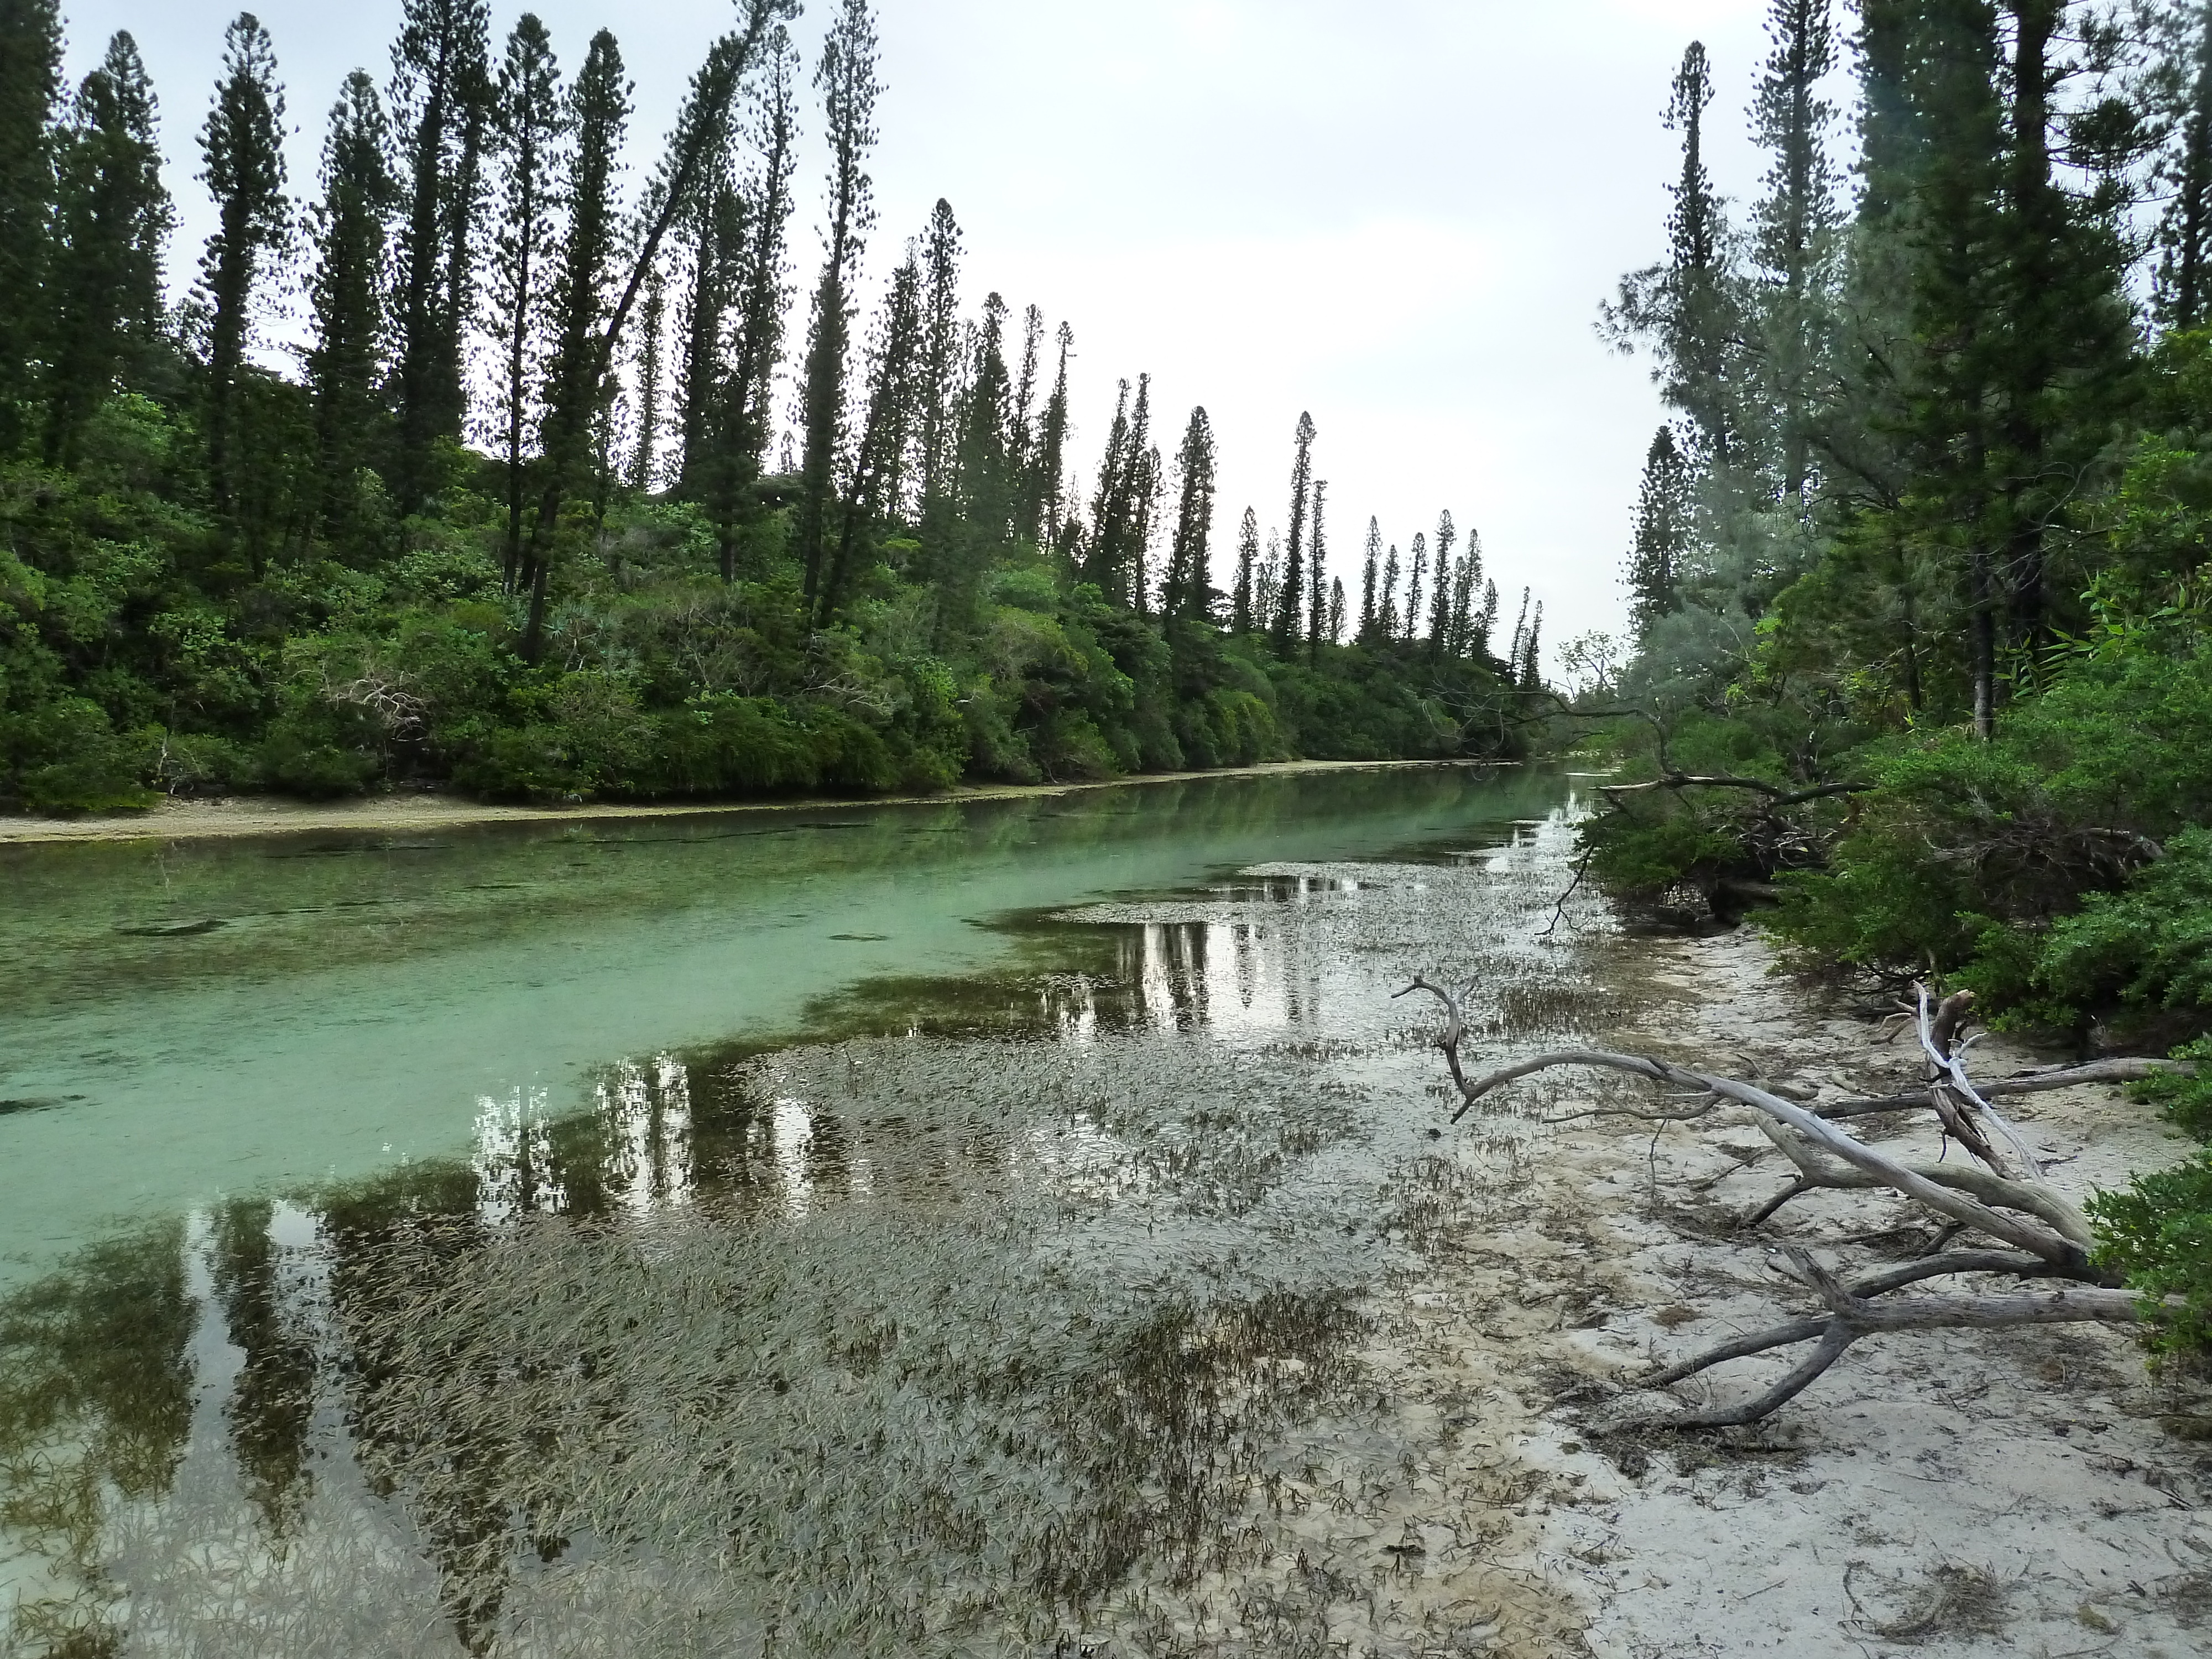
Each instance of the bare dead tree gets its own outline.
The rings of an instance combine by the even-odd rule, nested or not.
[[[1562,1066],[1595,1067],[1639,1077],[1677,1092],[1664,1105],[1598,1107],[1571,1116],[1620,1115],[1654,1122],[1696,1121],[1732,1106],[1746,1115],[1796,1171],[1788,1186],[1741,1224],[1741,1231],[1761,1225],[1790,1200],[1814,1189],[1889,1191],[1926,1212],[1944,1247],[1964,1237],[1967,1244],[1848,1280],[1800,1248],[1785,1248],[1786,1275],[1820,1302],[1820,1310],[1728,1343],[1632,1381],[1637,1389],[1662,1389],[1726,1362],[1809,1342],[1813,1349],[1774,1386],[1742,1405],[1649,1418],[1635,1426],[1679,1429],[1737,1425],[1763,1419],[1811,1384],[1860,1339],[1905,1331],[2085,1322],[2129,1324],[2137,1320],[2140,1299],[2094,1260],[2095,1239],[2084,1212],[2052,1187],[2026,1139],[1991,1103],[1991,1097],[2148,1074],[2170,1063],[2136,1059],[2024,1074],[1980,1086],[1965,1065],[1971,992],[1939,999],[1921,985],[1913,1012],[1928,1074],[1920,1090],[1815,1110],[1754,1084],[1694,1070],[1662,1059],[1587,1048],[1551,1051],[1470,1079],[1461,1057],[1467,1029],[1460,992],[1418,975],[1401,995],[1423,991],[1443,1004],[1446,1021],[1437,1043],[1461,1099],[1454,1122],[1506,1083]],[[1870,1112],[1928,1109],[1974,1163],[1905,1161],[1869,1144],[1836,1121]],[[1992,1273],[2057,1287],[1989,1295],[1954,1285],[1940,1293],[1896,1294],[1935,1280]]]

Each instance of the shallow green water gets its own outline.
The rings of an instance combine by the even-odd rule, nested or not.
[[[816,1001],[879,975],[953,976],[1018,960],[1022,935],[991,925],[1027,911],[1122,892],[1184,888],[1260,860],[1326,860],[1439,840],[1475,823],[1540,814],[1559,798],[1551,776],[1449,769],[1155,785],[1009,802],[783,815],[743,814],[437,836],[0,848],[0,960],[11,964],[0,1007],[0,1282],[51,1261],[117,1217],[173,1214],[219,1194],[373,1172],[403,1161],[465,1153],[485,1103],[521,1100],[536,1116],[587,1105],[594,1072],[622,1057],[800,1029]],[[213,931],[159,938],[126,931],[212,921]]]
[[[1513,1182],[1513,1142],[1479,1122],[1443,1128],[1425,1008],[1388,999],[1415,969],[1475,978],[1477,1030],[1509,1046],[1580,1018],[1574,952],[1539,940],[1571,842],[1571,780],[1457,768],[1137,787],[1054,799],[362,841],[46,849],[0,855],[0,952],[27,966],[0,1014],[0,1246],[20,1288],[0,1301],[0,1617],[15,1596],[21,1651],[343,1655],[1038,1652],[1099,1622],[1150,1654],[1205,1574],[1276,1621],[1254,1652],[1304,1653],[1329,1626],[1322,1589],[1251,1589],[1255,1492],[1314,1458],[1310,1425],[1330,1410],[1367,1411],[1352,1347],[1371,1289]],[[1339,1433],[1370,1481],[1393,1480],[1408,1449],[1364,1418]]]

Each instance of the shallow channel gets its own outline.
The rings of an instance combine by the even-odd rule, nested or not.
[[[1027,800],[348,839],[0,849],[0,953],[17,965],[0,1016],[0,1599],[13,1651],[220,1655],[1194,1652],[1208,1596],[1265,1652],[1327,1651],[1332,1568],[1272,1580],[1266,1494],[1328,1436],[1387,1464],[1388,1437],[1356,1424],[1367,1299],[1443,1224],[1464,1224],[1515,1177],[1511,1125],[1446,1126],[1425,1007],[1389,1000],[1414,969],[1474,979],[1485,1043],[1509,1048],[1577,1028],[1589,990],[1571,944],[1543,937],[1570,854],[1576,783],[1560,773],[1449,768],[1173,783]]]

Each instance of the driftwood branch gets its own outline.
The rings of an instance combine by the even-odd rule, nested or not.
[[[1792,789],[1761,779],[1724,775],[1700,775],[1669,771],[1658,778],[1638,783],[1599,786],[1598,792],[1610,798],[1660,789],[1677,790],[1692,787],[1733,788],[1764,796],[1770,809],[1778,810],[1821,799],[1866,793],[1875,786],[1860,782],[1838,782]]]
[[[2160,1068],[2154,1061],[2124,1061],[2033,1074],[1984,1087],[1973,1082],[1966,1064],[1970,994],[1939,999],[1923,988],[1916,1022],[1929,1077],[1913,1103],[1935,1106],[1948,1134],[1977,1161],[1909,1162],[1866,1143],[1830,1117],[1748,1082],[1695,1070],[1658,1057],[1577,1048],[1534,1055],[1470,1078],[1460,1054],[1468,1028],[1461,992],[1418,975],[1401,995],[1421,990],[1442,1002],[1447,1018],[1438,1042],[1461,1100],[1454,1122],[1493,1091],[1540,1071],[1573,1066],[1621,1072],[1679,1091],[1694,1104],[1604,1107],[1559,1118],[1619,1115],[1647,1121],[1689,1121],[1727,1103],[1741,1108],[1796,1169],[1795,1179],[1741,1224],[1758,1226],[1796,1197],[1815,1189],[1886,1189],[1920,1208],[1939,1229],[1932,1253],[1844,1281],[1801,1249],[1785,1246],[1791,1278],[1818,1297],[1825,1310],[1742,1336],[1636,1379],[1638,1389],[1664,1388],[1729,1361],[1812,1342],[1812,1351],[1758,1397],[1738,1405],[1652,1419],[1645,1426],[1675,1428],[1729,1426],[1762,1419],[1812,1384],[1859,1340],[1887,1333],[2080,1322],[2132,1323],[2140,1301],[2091,1259],[2094,1239],[2082,1211],[2049,1185],[2022,1136],[1990,1104],[1992,1095],[2147,1074]],[[1906,1287],[1971,1274],[2063,1282],[2052,1289],[1984,1295],[1966,1286],[1898,1296]],[[1973,1233],[2008,1249],[1944,1249],[1960,1233]]]
[[[1508,1082],[1548,1068],[1573,1066],[1617,1070],[1681,1089],[1699,1089],[1750,1109],[1759,1127],[1792,1162],[1809,1185],[1840,1188],[1887,1186],[1942,1214],[2072,1272],[2087,1275],[2090,1230],[2081,1212],[2034,1185],[1963,1166],[1905,1164],[1796,1104],[1747,1083],[1689,1070],[1662,1060],[1589,1049],[1565,1050],[1531,1058],[1470,1081],[1462,1075],[1455,1046],[1447,1051],[1462,1098],[1455,1122],[1483,1096]],[[1440,988],[1418,979],[1413,988],[1449,998]],[[1453,1024],[1464,1030],[1454,1000]]]
[[[2166,1073],[2189,1073],[2192,1069],[2187,1062],[2143,1057],[2124,1057],[2096,1061],[2073,1066],[2032,1072],[1976,1085],[1983,1098],[2001,1098],[2059,1090],[2087,1084],[2130,1083]],[[1832,1121],[1918,1108],[1933,1106],[1932,1089],[1925,1087],[1885,1096],[1854,1097],[1823,1103],[1815,1109],[1818,1115]]]
[[[1675,1428],[1736,1426],[1761,1419],[1817,1380],[1856,1341],[1875,1334],[1945,1328],[1996,1328],[2073,1322],[2132,1323],[2138,1316],[2139,1299],[2125,1290],[2075,1285],[2041,1294],[1913,1296],[1879,1302],[1874,1297],[1905,1284],[1951,1273],[2002,1271],[2040,1277],[2047,1264],[1974,1251],[1911,1264],[1909,1267],[1845,1286],[1802,1249],[1789,1251],[1798,1280],[1814,1291],[1827,1306],[1827,1315],[1802,1318],[1736,1340],[1638,1379],[1640,1388],[1668,1387],[1721,1364],[1817,1339],[1815,1349],[1762,1395],[1740,1404],[1651,1419],[1643,1426]]]

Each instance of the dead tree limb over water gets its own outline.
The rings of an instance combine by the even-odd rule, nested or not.
[[[1437,1042],[1462,1099],[1454,1122],[1498,1087],[1536,1073],[1562,1066],[1595,1067],[1639,1077],[1677,1092],[1660,1104],[1604,1106],[1553,1120],[1614,1115],[1655,1122],[1697,1121],[1730,1105],[1741,1109],[1794,1168],[1795,1179],[1737,1225],[1740,1231],[1760,1226],[1790,1200],[1814,1189],[1888,1191],[1921,1209],[1936,1229],[1937,1253],[1849,1280],[1801,1248],[1785,1247],[1785,1275],[1817,1298],[1822,1309],[1632,1380],[1635,1388],[1662,1389],[1729,1361],[1810,1342],[1812,1352],[1764,1394],[1740,1405],[1641,1419],[1634,1427],[1680,1429],[1738,1425],[1759,1421],[1804,1390],[1861,1338],[1919,1330],[2081,1322],[2135,1323],[2141,1300],[2094,1261],[2094,1237],[2083,1211],[2052,1187],[2027,1141],[1991,1103],[1992,1097],[2146,1075],[2164,1063],[2130,1059],[1975,1085],[1964,1061],[1971,992],[1939,1000],[1919,986],[1916,1018],[1927,1075],[1920,1090],[1814,1109],[1754,1084],[1700,1072],[1657,1058],[1593,1049],[1555,1050],[1469,1079],[1460,1052],[1467,1030],[1460,993],[1418,975],[1401,995],[1425,991],[1443,1004],[1447,1021]],[[1836,1120],[1873,1111],[1929,1109],[1975,1163],[1905,1161],[1869,1145]],[[1954,1283],[1960,1275],[2002,1274],[2037,1288],[1988,1295]],[[1941,1279],[1955,1281],[1949,1291],[1895,1294]]]

